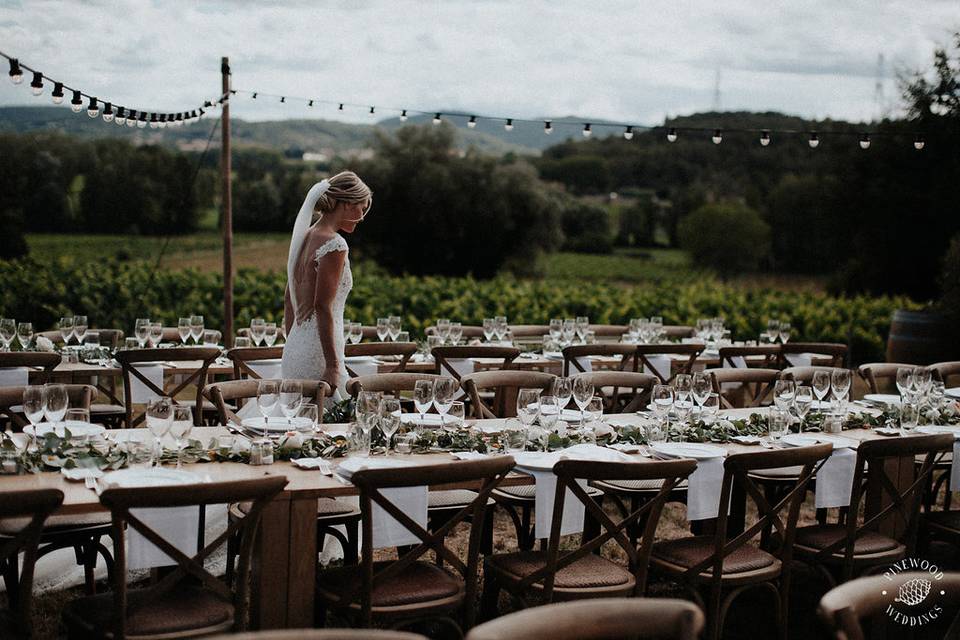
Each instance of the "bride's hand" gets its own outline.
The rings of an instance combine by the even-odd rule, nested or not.
[[[335,390],[338,389],[340,373],[339,367],[333,366],[329,366],[324,369],[321,379],[330,385],[331,389]]]

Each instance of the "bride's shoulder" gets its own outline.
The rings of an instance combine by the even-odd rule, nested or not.
[[[318,260],[325,255],[334,251],[348,251],[348,245],[342,236],[336,233],[330,234],[325,234],[315,233],[309,239],[309,249],[313,252],[315,260]]]

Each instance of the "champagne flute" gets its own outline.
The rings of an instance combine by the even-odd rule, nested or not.
[[[252,318],[250,325],[250,334],[255,346],[259,347],[264,339],[266,324],[264,318]]]
[[[590,399],[594,394],[594,385],[584,376],[578,376],[573,379],[573,398],[580,411],[580,426],[583,427],[584,417],[584,410]]]
[[[803,432],[803,424],[806,416],[809,411],[814,399],[812,388],[806,385],[796,386],[793,404],[794,410],[799,418],[799,431]]]
[[[277,380],[259,380],[257,390],[257,405],[260,412],[264,418],[264,437],[267,437],[269,418],[270,414],[278,402],[279,390],[279,384]]]
[[[138,318],[135,322],[135,326],[134,333],[140,348],[144,348],[149,337],[151,320],[147,318]]]
[[[0,318],[0,343],[2,343],[2,351],[9,351],[10,346],[16,335],[16,323],[15,319],[9,318]]]
[[[193,315],[190,320],[191,334],[195,344],[199,344],[204,330],[204,317],[201,315]]]
[[[384,342],[389,334],[388,318],[377,318],[376,325],[376,330],[377,336],[380,342]]]
[[[63,341],[64,346],[68,345],[73,335],[74,327],[74,318],[71,316],[60,317],[59,326],[59,331]]]
[[[145,416],[147,427],[150,432],[154,437],[154,444],[155,466],[160,466],[162,455],[162,437],[167,434],[172,424],[173,418],[173,405],[170,398],[162,397],[153,400],[148,403]]]
[[[296,415],[303,401],[302,388],[302,383],[298,380],[285,379],[280,381],[279,390],[279,403],[281,411],[287,420],[288,428],[292,423],[292,417]]]
[[[32,323],[28,322],[20,322],[17,327],[17,338],[22,350],[26,350],[31,344],[34,334]]]
[[[193,426],[193,416],[191,407],[186,405],[173,405],[172,410],[172,418],[170,422],[169,432],[176,442],[177,448],[177,469],[181,469],[182,465],[182,454],[184,441],[191,431]]]
[[[380,407],[380,428],[386,440],[385,449],[385,456],[389,456],[391,451],[392,437],[399,427],[401,420],[401,409],[400,400],[395,398],[386,398],[382,400]]]
[[[823,370],[816,370],[812,376],[811,385],[818,402],[818,408],[821,402],[822,403],[829,393],[831,380],[830,372]]]
[[[422,427],[425,421],[425,413],[433,406],[434,398],[434,383],[430,380],[419,380],[415,382],[414,393],[414,405],[420,417],[418,428]]]
[[[177,328],[180,339],[182,345],[186,345],[191,333],[190,322],[190,317],[178,317],[178,324]]]
[[[459,386],[459,382],[455,379],[451,377],[443,377],[436,380],[434,384],[434,404],[441,417],[441,428],[444,424],[444,417],[449,409],[454,399],[455,392]]]
[[[87,315],[75,315],[73,318],[73,332],[76,337],[79,344],[83,344],[88,327]]]
[[[896,383],[897,388],[901,396],[901,403],[907,402],[912,396],[915,390],[914,385],[914,367],[901,367],[897,368]]]

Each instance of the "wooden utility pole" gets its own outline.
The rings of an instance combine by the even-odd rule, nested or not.
[[[232,210],[232,174],[230,132],[230,117],[231,75],[228,58],[223,56],[221,62],[222,84],[222,104],[221,121],[222,129],[220,166],[221,170],[222,194],[223,255],[224,317],[223,334],[224,344],[227,348],[233,347],[234,339],[233,271],[232,265],[233,247]]]

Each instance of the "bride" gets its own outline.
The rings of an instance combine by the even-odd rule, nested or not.
[[[344,360],[343,312],[345,301],[353,285],[348,256],[348,246],[339,231],[351,233],[367,214],[372,203],[371,191],[354,172],[345,171],[312,186],[295,221],[288,255],[287,270],[288,279],[285,294],[285,325],[287,336],[282,359],[282,374],[283,378],[324,380],[342,397],[346,397],[344,386],[347,376]],[[315,213],[319,218],[312,223]]]

